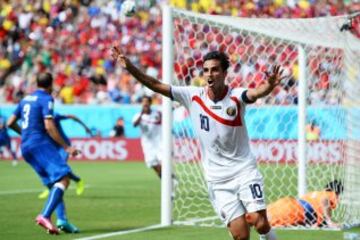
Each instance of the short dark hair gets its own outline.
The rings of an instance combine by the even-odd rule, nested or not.
[[[223,71],[227,71],[228,67],[230,66],[229,59],[228,55],[226,53],[218,51],[212,51],[208,53],[203,57],[203,62],[214,59],[220,61],[221,65]]]
[[[51,74],[52,73],[46,72],[45,73],[41,73],[38,75],[36,80],[37,84],[38,87],[45,88],[45,89],[50,87],[52,86],[53,78]]]
[[[152,102],[152,97],[147,95],[143,95],[142,97],[142,101],[144,99],[148,99],[151,105]]]
[[[336,193],[336,195],[340,195],[344,190],[344,187],[341,181],[336,179],[330,182],[325,186],[325,190],[328,191],[332,191]]]

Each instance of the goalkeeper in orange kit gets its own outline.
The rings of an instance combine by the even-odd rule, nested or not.
[[[322,227],[326,226],[331,227],[337,227],[338,225],[331,220],[331,213],[337,206],[339,196],[343,191],[343,186],[341,181],[335,180],[326,185],[324,190],[320,191],[309,192],[298,199],[291,197],[284,197],[268,205],[267,209],[267,213],[271,227],[285,227],[302,225],[303,226],[309,226]]]

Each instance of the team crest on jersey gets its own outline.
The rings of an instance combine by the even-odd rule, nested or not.
[[[236,114],[236,107],[230,107],[226,109],[226,111],[227,115],[231,116],[235,116]]]

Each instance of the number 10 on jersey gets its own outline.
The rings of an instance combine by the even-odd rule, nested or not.
[[[204,131],[209,131],[209,120],[208,116],[207,116],[200,114],[200,123],[201,129],[206,130]]]

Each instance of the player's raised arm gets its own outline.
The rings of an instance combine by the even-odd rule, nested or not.
[[[276,64],[273,68],[271,73],[270,73],[266,71],[265,73],[267,78],[265,82],[258,87],[254,89],[248,89],[246,93],[247,97],[248,98],[250,102],[254,102],[259,98],[266,96],[272,92],[275,87],[279,85],[284,78],[289,77],[287,76],[282,76],[284,70],[280,70],[280,66]]]
[[[84,128],[88,135],[89,133],[90,137],[92,134],[91,129],[80,119],[76,116],[74,115],[67,115],[66,117],[71,119],[79,123]]]
[[[128,70],[130,74],[136,78],[137,80],[150,89],[167,97],[171,97],[171,90],[170,85],[162,83],[162,82],[152,77],[147,75],[144,73],[134,65],[131,62],[122,52],[118,47],[114,46],[112,49],[112,56],[115,62],[119,61],[122,67]]]
[[[12,129],[20,135],[21,135],[21,129],[19,125],[17,123],[18,118],[14,115],[11,115],[7,122],[7,126]]]
[[[133,122],[133,126],[136,127],[140,124],[142,115],[143,115],[143,110],[139,115]]]

